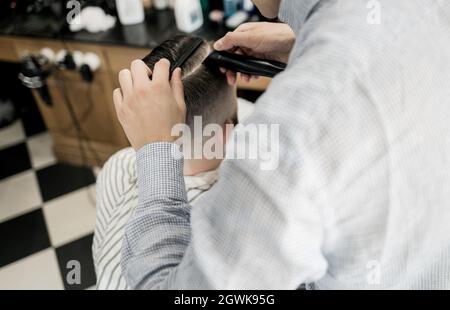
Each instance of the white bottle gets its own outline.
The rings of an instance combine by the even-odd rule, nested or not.
[[[162,10],[168,8],[169,5],[169,1],[167,0],[153,0],[153,4],[154,8],[158,10]]]
[[[144,11],[142,0],[116,0],[116,5],[120,22],[124,25],[132,25],[141,23],[145,20],[145,16]]]
[[[242,9],[247,12],[250,12],[254,10],[254,5],[252,1],[253,0],[244,0],[242,5]]]
[[[204,24],[203,15],[200,0],[175,0],[174,5],[174,9],[177,27],[181,31],[188,33],[192,32],[200,28]]]

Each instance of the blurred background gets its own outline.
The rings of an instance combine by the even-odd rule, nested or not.
[[[191,33],[213,41],[245,22],[264,20],[249,0],[87,0],[83,1],[39,0],[1,0],[0,5],[0,263],[0,289],[93,289],[96,282],[91,250],[95,219],[95,185],[96,175],[110,155],[129,145],[116,118],[112,102],[112,90],[118,86],[117,73],[128,66],[133,59],[142,58],[161,42],[179,33]],[[248,82],[238,81],[239,96],[254,102],[270,82],[269,78]],[[68,281],[75,260],[80,266],[80,281]]]

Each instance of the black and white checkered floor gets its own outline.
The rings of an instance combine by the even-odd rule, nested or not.
[[[94,287],[96,282],[92,258],[91,247],[95,221],[95,178],[92,169],[76,167],[56,162],[51,150],[52,142],[48,132],[29,133],[20,121],[16,121],[14,124],[0,130],[0,278],[0,289],[85,289]],[[67,273],[71,270],[67,263],[72,260],[79,261],[81,268],[81,284],[70,285],[66,280]]]

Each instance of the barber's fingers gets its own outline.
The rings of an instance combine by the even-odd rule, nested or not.
[[[176,68],[173,73],[172,75],[171,84],[172,91],[174,95],[176,101],[181,111],[185,112],[186,109],[184,97],[184,90],[182,80],[182,72],[180,68]]]
[[[114,103],[118,105],[122,103],[123,99],[122,93],[120,88],[116,88],[113,92],[113,99]]]
[[[241,74],[241,78],[244,82],[249,83],[251,80],[251,76],[246,74]]]
[[[113,91],[113,100],[117,116],[118,116],[120,120],[120,116],[122,111],[123,106],[122,108],[123,99],[122,92],[120,88],[118,88]]]
[[[245,47],[249,42],[250,38],[249,33],[245,31],[239,32],[241,31],[235,31],[233,32],[229,32],[222,38],[215,42],[214,47],[217,51],[229,50],[236,47],[241,47],[241,46]]]
[[[221,67],[220,69],[219,67],[220,72],[226,75],[227,81],[227,82],[230,86],[234,86],[236,84],[237,80],[237,73],[233,71],[229,70],[226,69]]]
[[[144,87],[149,84],[150,81],[149,76],[151,73],[151,71],[145,63],[141,60],[134,60],[131,64],[131,73],[134,87]]]
[[[133,82],[132,78],[131,71],[127,69],[126,69],[119,71],[119,77],[118,77],[123,96],[126,97],[132,94],[133,92]]]
[[[233,71],[227,70],[226,75],[228,84],[231,86],[235,86],[237,82],[237,73]]]
[[[260,24],[260,22],[247,22],[249,23],[244,23],[238,26],[234,31],[237,32],[243,32],[253,30],[255,28],[255,24]]]
[[[165,83],[169,84],[170,67],[170,63],[166,58],[165,60],[164,58],[160,60],[155,64],[152,77],[152,81],[155,83],[159,83],[163,84]]]

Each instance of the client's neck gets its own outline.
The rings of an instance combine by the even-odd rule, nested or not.
[[[218,168],[222,161],[221,159],[185,159],[184,162],[184,171],[183,171],[185,176],[193,176],[210,171],[216,170]]]

